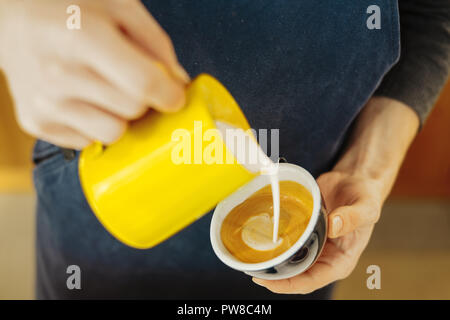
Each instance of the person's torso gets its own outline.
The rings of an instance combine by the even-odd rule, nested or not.
[[[353,120],[399,55],[399,27],[396,1],[386,0],[370,1],[366,0],[324,1],[311,0],[287,1],[198,0],[194,1],[150,0],[143,2],[171,37],[181,63],[193,77],[200,73],[209,73],[217,78],[227,87],[243,110],[253,129],[280,129],[280,156],[309,170],[316,176],[332,167]],[[114,238],[102,227],[88,207],[79,184],[77,172],[77,158],[67,162],[59,154],[38,164],[35,170],[35,184],[38,196],[37,235],[38,275],[38,295],[42,297],[218,297],[274,297],[266,289],[254,286],[246,275],[228,268],[215,257],[209,241],[209,214],[166,241],[149,250],[138,250],[127,247]],[[83,290],[67,291],[65,267],[72,264],[79,265],[82,271]],[[368,29],[366,22],[369,16],[366,9],[374,3],[380,7],[381,29]],[[42,157],[58,149],[40,142],[34,158]]]

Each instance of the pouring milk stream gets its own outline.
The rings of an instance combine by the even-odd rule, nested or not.
[[[280,196],[278,176],[278,163],[274,163],[264,152],[255,139],[247,132],[243,130],[229,125],[220,121],[215,122],[217,128],[222,135],[224,141],[227,147],[234,155],[239,163],[243,165],[250,171],[268,175],[270,180],[273,200],[273,216],[271,220],[269,213],[262,213],[249,219],[243,226],[242,235],[243,241],[249,246],[257,250],[271,250],[280,245],[283,239],[278,239],[278,235],[280,212]],[[259,237],[257,239],[253,236],[255,233],[249,230],[258,230]],[[237,146],[235,143],[237,139]]]

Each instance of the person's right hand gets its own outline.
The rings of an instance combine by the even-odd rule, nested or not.
[[[143,115],[149,107],[165,112],[177,111],[183,106],[185,100],[184,89],[190,78],[178,62],[170,39],[138,0],[101,0],[48,0],[32,1],[0,0],[0,67],[6,75],[15,104],[18,121],[23,129],[34,136],[64,147],[80,149],[95,140],[108,144],[118,139],[125,130],[128,120],[135,119]],[[65,11],[72,3],[81,7],[81,30],[69,30],[65,24],[69,14]]]

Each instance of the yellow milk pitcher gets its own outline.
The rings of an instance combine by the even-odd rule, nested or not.
[[[185,107],[177,113],[165,114],[152,111],[142,118],[132,123],[122,138],[110,146],[104,147],[100,143],[95,143],[84,149],[80,155],[79,172],[82,187],[88,202],[96,216],[107,230],[119,240],[130,246],[143,249],[152,247],[164,240],[191,223],[213,208],[218,202],[255,177],[256,173],[250,171],[236,161],[231,164],[209,163],[194,161],[189,163],[174,161],[173,157],[178,151],[179,141],[174,138],[174,132],[190,132],[189,140],[202,152],[209,146],[204,141],[198,146],[198,138],[195,134],[199,123],[203,132],[215,127],[215,120],[246,130],[250,128],[248,122],[234,99],[222,85],[211,76],[204,74],[197,77],[188,87]],[[228,157],[234,157],[223,142],[223,153]]]

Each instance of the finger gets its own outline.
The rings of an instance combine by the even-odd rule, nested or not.
[[[358,228],[376,223],[379,216],[379,209],[366,200],[359,200],[355,204],[347,206],[342,206],[337,208],[330,213],[328,217],[329,227],[328,236],[331,238],[336,238],[347,234]]]
[[[47,99],[35,98],[36,108],[34,109],[39,111],[38,113],[28,112],[21,112],[22,108],[17,108],[17,117],[18,123],[22,130],[28,133],[32,136],[49,142],[62,147],[80,150],[84,147],[90,144],[92,140],[73,129],[65,125],[63,125],[52,120],[51,114],[48,110],[51,104]]]
[[[178,81],[174,80],[169,73],[162,67],[160,63],[126,39],[112,23],[108,23],[101,19],[96,25],[96,36],[86,37],[84,42],[80,44],[86,46],[85,50],[80,50],[83,60],[93,69],[103,77],[118,87],[138,101],[141,101],[160,111],[169,112],[177,111],[184,105],[185,99],[184,85]]]
[[[59,110],[55,117],[59,122],[79,132],[90,139],[99,141],[106,144],[110,144],[117,140],[122,136],[126,129],[127,125],[126,121],[100,109],[95,106],[85,102],[76,100],[68,100],[58,105]]]
[[[92,143],[92,140],[84,136],[79,132],[67,126],[62,125],[54,123],[47,123],[40,126],[39,130],[25,130],[35,137],[46,141],[61,147],[78,150],[81,150],[85,147]]]
[[[251,279],[256,283],[265,287],[271,291],[276,293],[287,294],[308,294],[333,282],[341,278],[337,272],[325,264],[318,262],[313,266],[314,270],[313,272],[309,270],[302,274],[291,278],[279,280],[267,280],[255,278]]]
[[[343,250],[333,242],[327,241],[321,255],[317,261],[313,266],[303,273],[292,278],[280,280],[266,280],[253,278],[254,282],[265,287],[270,290],[277,293],[293,293],[308,294],[333,282],[347,277],[354,268],[364,247],[363,243],[359,245],[347,252]]]
[[[184,69],[179,63],[172,43],[168,35],[146,9],[144,5],[139,1],[129,3],[122,3],[111,7],[112,13],[114,17],[129,37],[148,53],[152,55],[156,60],[161,61],[164,65],[172,74],[175,77],[186,84],[190,82],[189,76]]]
[[[50,65],[47,69],[46,75],[49,79],[51,90],[52,91],[48,93],[58,99],[83,100],[119,117],[125,119],[135,119],[141,116],[146,112],[147,108],[144,104],[135,100],[122,91],[115,87],[90,69],[82,66],[71,66],[65,65],[60,62],[57,62]]]

